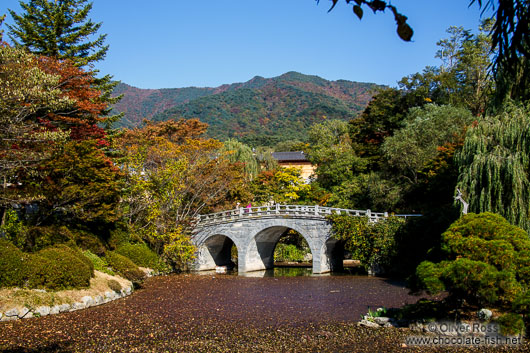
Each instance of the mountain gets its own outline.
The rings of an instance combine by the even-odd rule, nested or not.
[[[355,117],[368,103],[377,85],[372,83],[362,83],[343,80],[329,81],[317,76],[310,76],[295,72],[289,72],[280,76],[272,78],[255,77],[247,82],[223,85],[215,88],[201,88],[193,87],[173,89],[140,89],[124,84],[118,85],[114,94],[124,94],[124,98],[114,106],[115,111],[126,113],[121,126],[137,126],[145,118],[157,121],[161,121],[173,118],[197,118],[209,124],[208,135],[221,140],[235,138],[253,146],[262,145],[273,145],[280,141],[295,139],[305,141],[307,128],[313,124],[328,119],[339,119],[348,120]]]

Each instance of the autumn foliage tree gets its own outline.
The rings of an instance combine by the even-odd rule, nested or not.
[[[216,140],[201,138],[208,125],[196,120],[182,120],[174,120],[158,123],[146,122],[144,127],[126,131],[119,139],[118,146],[123,154],[123,165],[128,185],[128,191],[123,201],[123,208],[130,227],[141,235],[172,263],[176,266],[181,266],[192,257],[193,250],[188,237],[189,227],[199,213],[213,207],[226,198],[227,193],[233,188],[234,184],[244,182],[242,168],[229,162],[222,150],[222,143]]]
[[[102,150],[107,144],[104,130],[98,126],[106,121],[103,115],[109,104],[101,100],[101,92],[94,88],[92,75],[67,61],[46,57],[37,57],[22,50],[5,45],[0,48],[2,72],[0,76],[2,83],[0,90],[2,101],[0,108],[2,132],[0,160],[3,179],[3,205],[8,206],[14,203],[21,205],[38,204],[38,213],[32,212],[32,221],[40,224],[65,221],[72,222],[107,222],[117,219],[116,209],[120,185],[120,172]]]

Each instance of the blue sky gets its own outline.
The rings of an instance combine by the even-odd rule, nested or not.
[[[437,65],[438,61],[434,58],[437,40],[447,37],[445,30],[451,25],[460,26],[476,31],[480,20],[480,10],[476,4],[469,8],[469,0],[395,0],[391,2],[406,16],[414,30],[413,42],[407,43],[398,38],[393,17],[390,12],[375,15],[366,8],[363,18],[360,22],[343,0],[328,14],[331,1],[321,0],[318,6],[314,0],[150,0],[94,0],[93,9],[89,16],[95,22],[103,22],[100,32],[108,34],[107,42],[110,46],[106,59],[96,65],[102,73],[114,75],[116,79],[140,88],[168,88],[192,86],[204,87],[246,81],[257,75],[271,77],[290,71],[316,75],[331,80],[342,79],[383,84],[394,86],[401,77],[420,71],[427,65]],[[8,8],[19,12],[18,0],[1,0],[0,14],[6,13]],[[8,14],[6,22],[12,21]]]

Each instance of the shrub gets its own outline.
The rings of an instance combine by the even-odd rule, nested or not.
[[[108,242],[111,249],[115,249],[119,247],[122,243],[143,243],[142,237],[136,233],[133,229],[129,229],[127,225],[120,224],[116,229],[113,229],[110,233],[110,237]]]
[[[127,279],[135,283],[140,283],[145,277],[144,272],[140,270],[136,264],[129,259],[113,251],[108,251],[105,258],[111,267],[118,273]]]
[[[163,248],[163,257],[175,270],[179,271],[188,269],[190,263],[195,257],[196,248],[192,243],[189,235],[186,234],[181,227],[179,227],[173,231],[168,232],[162,235],[160,240],[164,243]]]
[[[150,268],[162,272],[167,271],[167,268],[156,253],[151,250],[145,243],[129,244],[131,243],[122,243],[115,251],[119,254],[124,256],[128,258],[138,265],[144,267]]]
[[[20,220],[16,211],[12,209],[6,209],[5,215],[4,224],[0,225],[0,238],[4,237],[12,242],[16,247],[23,248],[27,241],[27,227]]]
[[[530,265],[530,259],[527,255],[530,248],[530,241],[525,231],[508,223],[503,217],[489,212],[479,214],[469,214],[454,222],[442,235],[442,241],[441,248],[444,255],[440,263],[424,262],[419,265],[416,272],[421,287],[432,293],[436,293],[446,289],[451,297],[465,300],[469,303],[480,305],[487,304],[508,307],[528,287],[527,280],[527,270]]]
[[[299,261],[297,262],[303,261],[305,253],[303,250],[298,249],[294,244],[288,244],[278,243],[274,251],[274,257],[275,261]]]
[[[496,321],[500,326],[501,331],[500,333],[505,336],[513,336],[521,334],[525,328],[522,316],[514,313],[506,313],[499,317]]]
[[[117,281],[113,279],[111,279],[107,281],[107,283],[108,287],[115,292],[119,293],[122,289],[122,288],[121,284]]]
[[[23,286],[27,275],[26,271],[27,269],[29,259],[29,255],[24,253],[10,242],[4,239],[0,239],[0,287],[6,287]]]
[[[76,257],[88,266],[91,272],[91,276],[95,275],[94,274],[94,266],[91,260],[85,256],[81,250],[74,246],[69,246],[62,244],[60,244],[53,247],[57,249],[62,249],[63,251],[68,252],[72,255]]]
[[[370,223],[367,217],[355,217],[347,215],[333,215],[328,217],[332,223],[333,234],[334,238],[345,241],[345,250],[352,252],[352,258],[360,261],[362,266],[367,270],[375,267],[379,267],[387,271],[391,268],[397,252],[397,247],[395,237],[405,222],[402,218],[390,217],[382,219],[376,223]]]
[[[94,267],[95,270],[106,273],[110,275],[115,275],[114,271],[110,268],[110,266],[105,259],[100,257],[93,253],[89,250],[85,250],[83,253],[92,263]]]
[[[77,251],[64,245],[43,249],[30,257],[28,284],[29,288],[42,287],[49,289],[56,290],[88,287],[90,283],[90,279],[93,275],[92,263],[85,257]]]

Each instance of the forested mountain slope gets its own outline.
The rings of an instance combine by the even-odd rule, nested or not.
[[[370,83],[361,83],[343,80],[329,81],[316,76],[305,75],[295,72],[290,72],[283,75],[268,79],[257,76],[247,82],[225,85],[215,88],[198,88],[194,87],[175,89],[145,90],[122,84],[114,91],[125,96],[115,109],[126,113],[121,126],[136,126],[145,118],[159,121],[174,118],[197,118],[210,125],[208,135],[219,139],[236,138],[251,145],[271,145],[287,139],[304,139],[307,128],[314,123],[327,119],[351,119],[364,109],[377,85]]]

